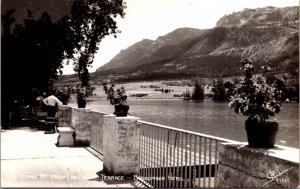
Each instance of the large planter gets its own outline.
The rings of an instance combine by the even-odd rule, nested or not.
[[[86,100],[84,99],[79,99],[77,100],[78,108],[85,108],[86,106]]]
[[[128,115],[129,106],[127,105],[115,105],[115,110],[114,114],[118,117],[124,117]]]
[[[275,144],[277,132],[278,130],[278,124],[277,122],[273,122],[267,121],[265,123],[261,123],[253,120],[249,118],[249,119],[246,120],[245,125],[247,133],[247,137],[249,146],[255,148],[273,148]]]

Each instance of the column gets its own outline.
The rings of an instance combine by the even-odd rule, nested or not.
[[[138,122],[139,118],[131,116],[123,117],[117,117],[113,115],[104,115],[103,138],[103,147],[104,169],[105,173],[109,175],[120,176],[130,176],[139,174],[139,145],[140,125]]]

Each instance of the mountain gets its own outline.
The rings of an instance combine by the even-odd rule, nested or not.
[[[154,40],[145,39],[141,41],[136,43],[125,50],[121,50],[121,52],[114,57],[108,64],[106,64],[96,71],[103,71],[120,69],[122,70],[124,69],[129,70],[138,66],[145,65],[154,61],[164,60],[175,56],[185,51],[187,46],[192,43],[194,39],[201,35],[203,32],[202,30],[189,28],[180,28],[164,36],[159,37],[157,40],[153,41]]]
[[[207,77],[212,76],[225,76],[236,75],[240,66],[239,61],[243,58],[250,57],[257,66],[261,66],[267,62],[283,72],[287,72],[298,69],[299,55],[299,7],[288,7],[284,8],[268,7],[255,9],[247,9],[224,16],[218,20],[215,28],[203,30],[188,28],[180,28],[164,36],[159,37],[155,40],[149,40],[145,39],[123,50],[105,65],[97,69],[95,75],[103,75],[114,74],[131,76],[168,75],[191,75]]]

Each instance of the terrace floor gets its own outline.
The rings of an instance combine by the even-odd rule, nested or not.
[[[110,180],[104,179],[102,171],[103,167],[102,156],[91,148],[89,147],[57,147],[56,144],[58,134],[44,134],[44,131],[41,131],[34,128],[23,126],[25,127],[18,127],[7,130],[1,130],[1,187],[39,187],[103,187],[107,188],[110,187],[115,188],[124,187],[128,188],[137,187],[145,187],[137,181],[131,179],[118,181],[119,180]]]

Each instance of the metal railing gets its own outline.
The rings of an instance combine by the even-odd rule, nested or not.
[[[232,142],[234,141],[221,138],[175,128],[143,121],[138,121],[141,125],[141,132],[139,141],[140,145],[140,172],[139,179],[151,187],[167,188],[182,187],[206,187],[204,188],[216,187],[217,180],[216,176],[218,165],[218,153],[220,142]]]

